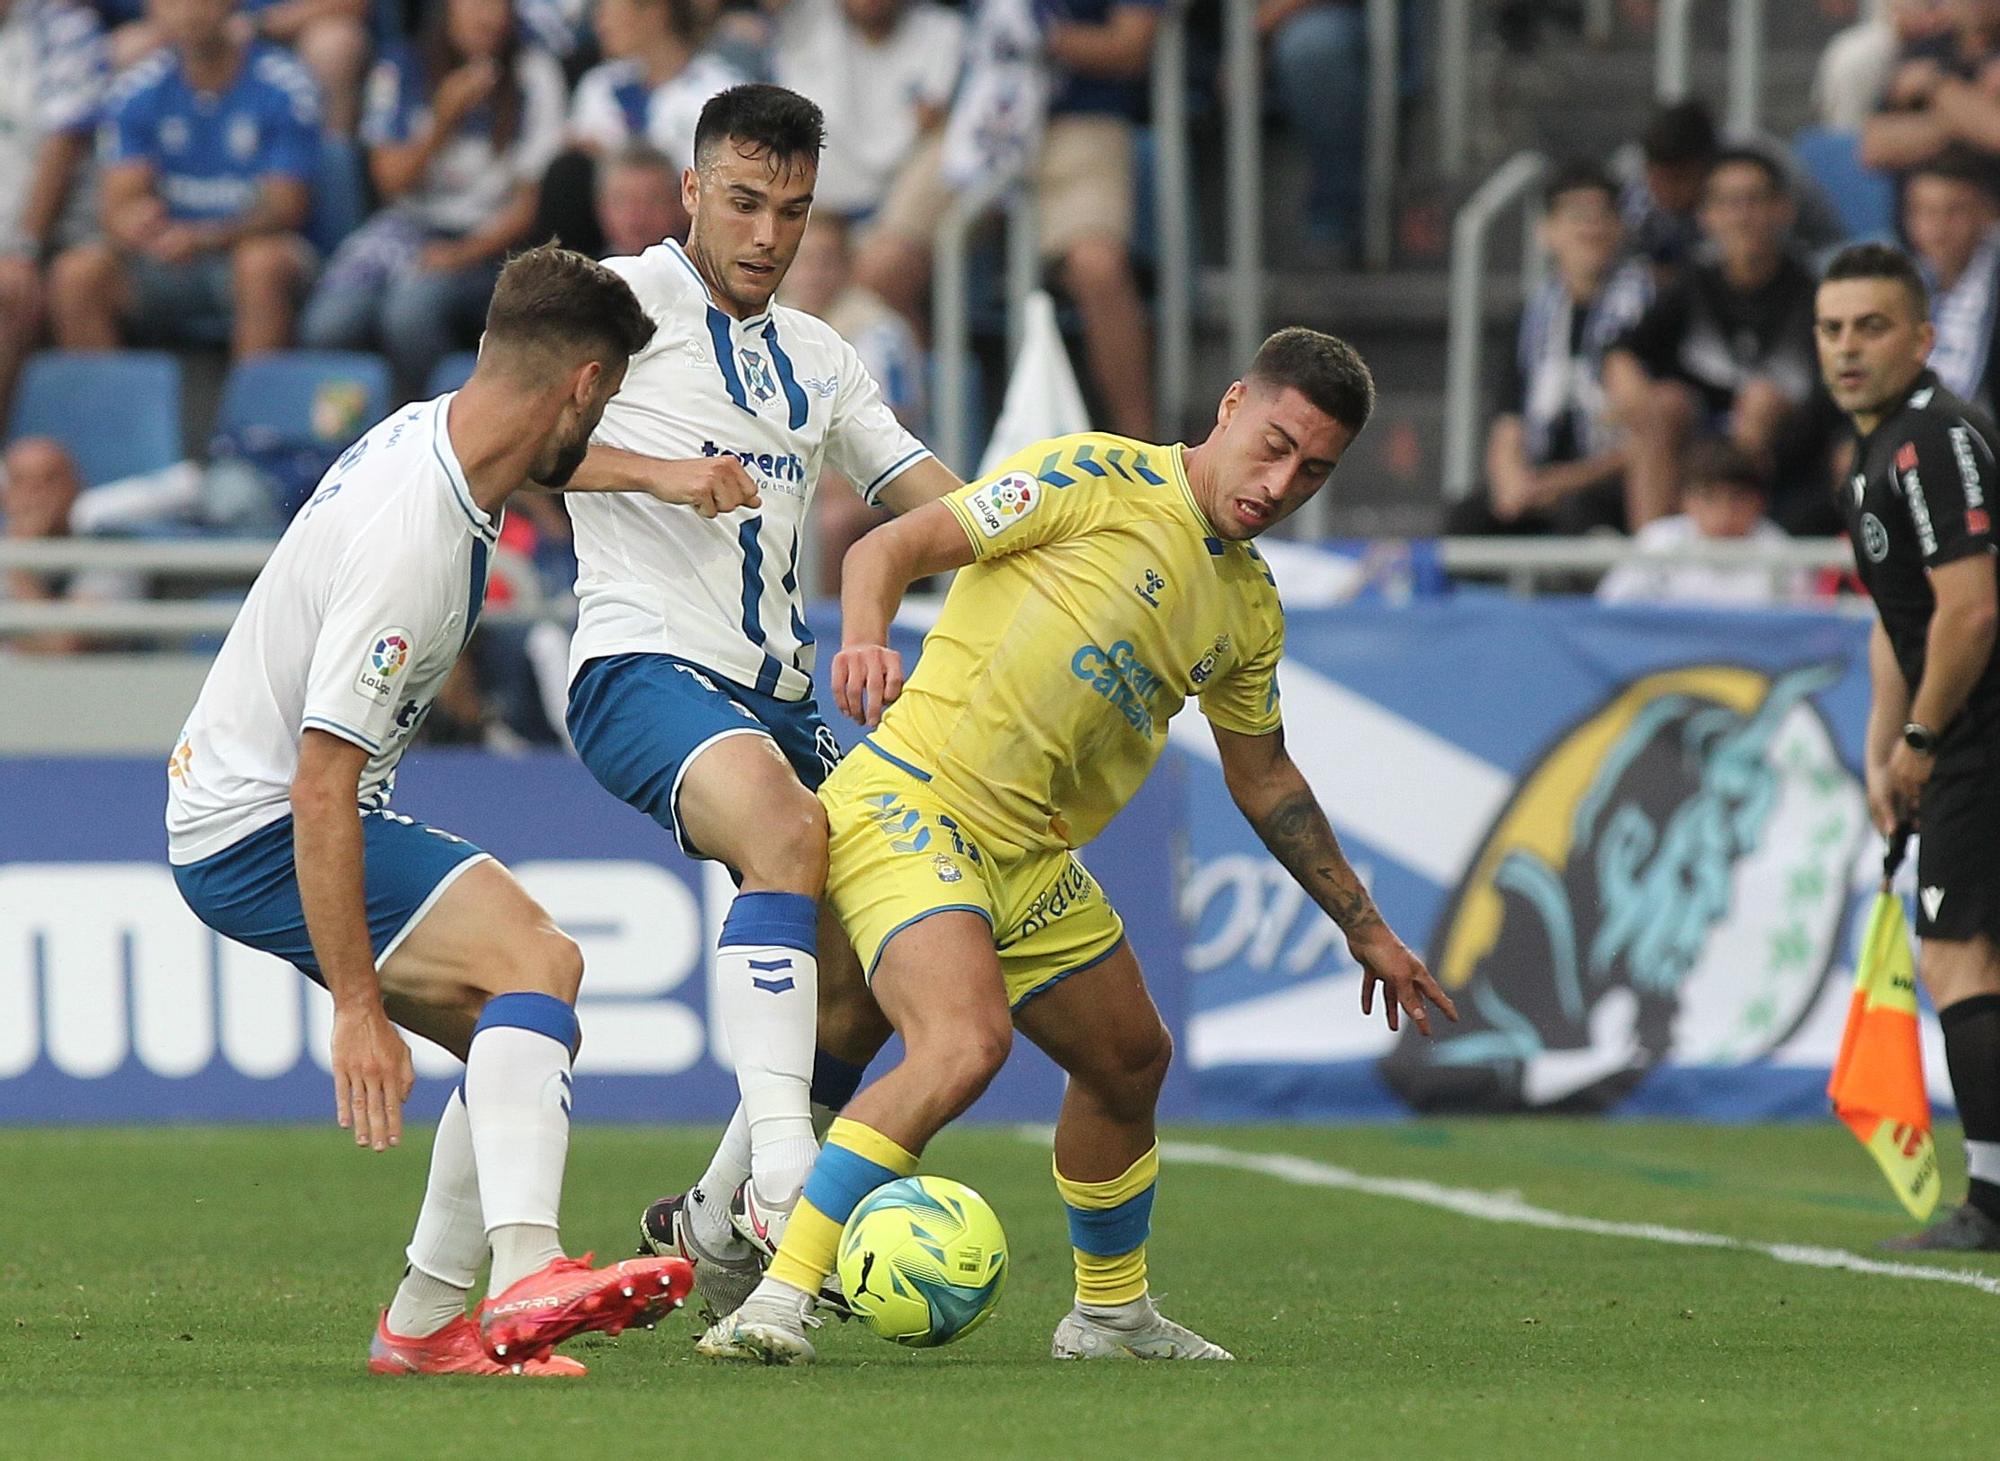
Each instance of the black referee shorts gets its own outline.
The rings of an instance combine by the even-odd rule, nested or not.
[[[1918,854],[1918,890],[1915,929],[1918,938],[1963,942],[1982,932],[2000,943],[2000,767],[1980,747],[1970,753],[1941,757],[1921,800]]]

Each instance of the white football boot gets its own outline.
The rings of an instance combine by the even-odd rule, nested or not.
[[[1057,1359],[1134,1359],[1233,1360],[1233,1354],[1160,1314],[1149,1295],[1125,1307],[1116,1317],[1086,1314],[1079,1304],[1056,1326],[1050,1354]]]
[[[712,1317],[728,1314],[741,1306],[761,1281],[764,1261],[753,1245],[743,1241],[712,1249],[699,1242],[694,1230],[692,1207],[705,1201],[699,1188],[654,1201],[642,1216],[640,1250],[642,1254],[683,1257],[693,1265],[696,1286]]]
[[[767,1280],[734,1312],[713,1324],[696,1344],[697,1353],[712,1359],[753,1360],[772,1365],[810,1364],[816,1360],[816,1351],[806,1334],[807,1327],[817,1327],[820,1321],[812,1315],[814,1297],[784,1284]]]

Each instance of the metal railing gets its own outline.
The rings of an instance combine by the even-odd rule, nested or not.
[[[1401,0],[1367,0],[1366,19],[1369,101],[1366,146],[1364,256],[1369,269],[1385,270],[1391,261],[1394,242],[1394,193],[1400,142]]]
[[[1249,362],[1262,340],[1265,299],[1262,235],[1263,213],[1262,137],[1263,57],[1255,26],[1255,0],[1224,0],[1226,182],[1228,202],[1227,237],[1230,363],[1238,369]]]
[[[1640,550],[1632,538],[1591,535],[1587,537],[1481,537],[1445,538],[1438,541],[1439,558],[1448,573],[1501,576],[1515,593],[1529,594],[1545,581],[1606,572],[1627,563],[1687,565],[1771,571],[1775,585],[1800,572],[1849,569],[1854,565],[1851,550],[1845,540],[1834,538],[1801,538],[1778,542],[1726,541],[1697,542],[1677,547],[1670,559]],[[1867,612],[1865,601],[1856,599],[1859,612]]]
[[[1042,283],[1033,167],[1019,180],[986,179],[956,195],[939,224],[933,242],[933,346],[935,366],[934,450],[952,470],[969,474],[978,458],[979,403],[970,401],[970,285],[967,253],[974,226],[1004,200],[1008,226],[1006,264],[1009,365],[1019,353],[1025,301]],[[1155,212],[1159,241],[1155,381],[1161,421],[1177,424],[1186,407],[1192,360],[1192,213],[1187,125],[1186,10],[1193,0],[1174,0],[1162,12],[1151,61]],[[1238,215],[1262,206],[1254,149],[1248,174],[1231,167],[1232,200],[1246,181],[1251,191],[1252,209],[1236,208]],[[1229,0],[1247,27],[1254,18],[1253,0]],[[1253,27],[1247,34],[1256,86],[1262,83]],[[1236,299],[1241,303],[1240,271],[1247,256],[1231,247],[1239,275]],[[1254,131],[1258,98],[1248,99]],[[1261,300],[1262,282],[1258,276],[1249,285]],[[1261,252],[1261,239],[1253,236],[1251,248]]]
[[[1461,500],[1474,490],[1480,478],[1479,447],[1482,365],[1484,350],[1488,241],[1493,224],[1514,204],[1530,197],[1550,170],[1550,160],[1542,153],[1530,150],[1515,154],[1481,185],[1460,209],[1454,221],[1450,270],[1443,490],[1448,501]],[[1523,288],[1531,287],[1540,263],[1538,250],[1524,241]],[[1524,210],[1524,229],[1532,231],[1540,210],[1532,204]]]
[[[1729,0],[1727,47],[1727,130],[1736,135],[1750,135],[1759,131],[1765,52],[1765,0]],[[1657,23],[1655,63],[1655,97],[1662,103],[1679,102],[1690,94],[1692,79],[1693,20],[1696,0],[1661,0]]]
[[[155,578],[176,578],[247,584],[263,568],[276,544],[268,539],[0,539],[0,572],[69,573],[105,571]],[[10,635],[73,633],[149,639],[170,639],[226,633],[241,610],[241,601],[207,598],[110,600],[0,600],[0,640]],[[493,549],[492,565],[509,586],[509,602],[490,605],[481,613],[481,623],[568,622],[576,611],[573,598],[545,594],[533,563],[516,549]]]
[[[1445,179],[1457,179],[1467,166],[1471,84],[1472,0],[1440,0],[1437,72],[1438,122],[1438,170]]]

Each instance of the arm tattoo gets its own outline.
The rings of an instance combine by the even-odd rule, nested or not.
[[[1345,859],[1331,825],[1310,790],[1300,790],[1283,797],[1251,824],[1266,847],[1326,912],[1351,937],[1383,922],[1370,896]]]

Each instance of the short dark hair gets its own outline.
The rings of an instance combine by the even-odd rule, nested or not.
[[[1766,151],[1753,146],[1732,146],[1717,152],[1710,163],[1707,173],[1709,180],[1724,167],[1741,166],[1752,167],[1763,174],[1773,192],[1781,197],[1790,197],[1794,191],[1792,179],[1784,167]]]
[[[1358,435],[1368,421],[1374,407],[1376,393],[1372,375],[1357,351],[1344,340],[1309,328],[1293,326],[1276,331],[1261,345],[1244,379],[1298,390],[1314,407]]]
[[[1684,460],[1682,480],[1686,491],[1703,486],[1723,485],[1767,496],[1769,489],[1768,476],[1756,458],[1735,443],[1723,438],[1702,438],[1691,444]]]
[[[1920,271],[1910,255],[1896,246],[1880,243],[1860,243],[1844,248],[1830,261],[1821,277],[1822,284],[1845,280],[1862,279],[1887,280],[1901,284],[1911,298],[1919,320],[1927,319],[1929,312],[1929,291]]]
[[[1706,163],[1715,153],[1719,144],[1714,120],[1707,106],[1699,100],[1687,100],[1663,108],[1654,114],[1641,136],[1641,150],[1646,161],[1657,166],[1681,166]]]
[[[1996,190],[1996,181],[1992,159],[1959,144],[1953,144],[1925,161],[1911,167],[1905,175],[1906,183],[1921,177],[1931,177],[1972,186],[1990,201],[2000,201],[2000,190]]]
[[[1594,161],[1579,159],[1564,163],[1553,172],[1543,189],[1543,204],[1546,209],[1554,209],[1561,198],[1574,192],[1593,191],[1605,195],[1615,206],[1619,196],[1619,186],[1604,168]]]
[[[817,104],[786,88],[766,83],[747,83],[728,88],[712,96],[702,108],[695,131],[694,158],[698,167],[724,139],[734,139],[764,153],[781,169],[799,162],[818,163],[824,140],[824,116]]]
[[[623,277],[581,254],[549,243],[513,256],[503,268],[488,307],[482,353],[488,345],[571,358],[584,351],[605,365],[621,365],[650,342],[656,327]]]

